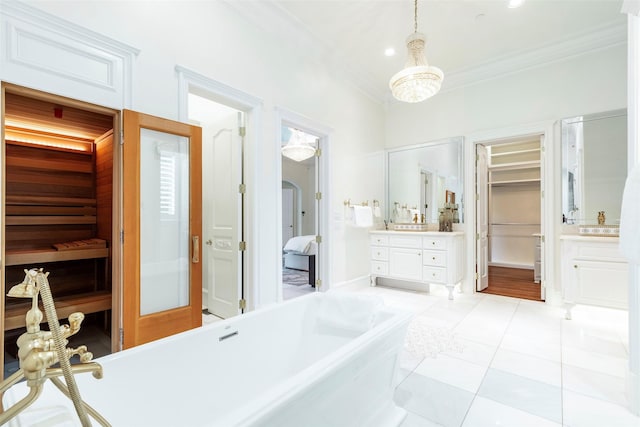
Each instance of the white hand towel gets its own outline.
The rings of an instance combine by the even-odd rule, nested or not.
[[[621,211],[620,226],[620,237],[619,244],[621,253],[632,262],[640,265],[640,166],[635,166],[627,178],[624,189]]]
[[[381,217],[381,210],[379,206],[375,206],[373,209],[373,213],[374,217],[379,218]]]
[[[353,222],[354,226],[359,227],[369,227],[373,226],[373,218],[372,211],[371,207],[367,206],[353,206],[354,213],[353,218]]]

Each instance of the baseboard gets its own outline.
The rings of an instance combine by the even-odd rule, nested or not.
[[[490,266],[499,267],[514,268],[523,269],[534,270],[534,267],[531,265],[518,264],[510,263],[490,262],[487,264]]]
[[[350,286],[358,287],[361,286],[370,286],[370,275],[366,275],[362,276],[349,280],[340,282],[336,282],[331,284],[330,289],[341,288],[341,287]]]

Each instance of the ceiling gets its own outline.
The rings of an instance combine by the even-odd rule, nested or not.
[[[441,68],[445,75],[443,91],[460,85],[533,66],[541,62],[549,62],[595,49],[626,42],[626,16],[620,12],[623,0],[526,0],[520,8],[508,9],[506,0],[418,0],[418,30],[427,36],[426,56],[430,64]],[[406,58],[405,38],[414,30],[414,2],[410,0],[268,0],[264,1],[229,1],[244,14],[258,18],[273,31],[287,32],[291,40],[292,31],[305,34],[306,46],[299,35],[292,44],[312,49],[334,65],[338,64],[368,94],[381,101],[389,100],[388,80],[391,76],[402,69]],[[395,48],[396,56],[386,57],[383,51],[389,47]],[[279,20],[277,27],[272,20],[265,24],[265,18],[276,18]]]

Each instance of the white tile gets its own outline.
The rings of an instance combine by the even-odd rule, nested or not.
[[[595,353],[622,358],[628,358],[628,352],[618,334],[612,334],[609,332],[593,335],[590,330],[581,329],[579,333],[569,333],[565,331],[562,338],[563,345],[568,345],[572,347],[578,348],[591,353]]]
[[[562,396],[560,388],[520,376],[489,368],[479,390],[478,395],[546,419],[558,423],[562,423]]]
[[[394,400],[397,405],[426,419],[437,425],[448,427],[460,427],[473,399],[474,394],[441,382],[413,373],[396,389]]]
[[[510,333],[506,333],[503,338],[500,344],[500,348],[518,352],[545,359],[557,362],[561,362],[561,346],[560,342],[552,342],[540,340],[531,340],[525,335],[515,335]]]
[[[488,367],[495,354],[497,348],[496,346],[479,343],[462,337],[457,337],[456,339],[460,346],[460,349],[451,349],[442,353],[446,355],[455,358],[464,360],[484,367]]]
[[[497,351],[493,360],[490,366],[495,369],[521,376],[558,387],[562,386],[561,364],[559,363],[521,353],[508,350],[502,348]]]
[[[615,357],[591,352],[570,346],[562,346],[562,363],[582,368],[623,378],[626,377],[628,360],[625,358]]]
[[[411,412],[408,412],[407,416],[403,422],[399,427],[442,427],[442,425],[435,423],[420,416]]]
[[[474,400],[462,426],[463,427],[488,427],[492,426],[501,427],[562,427],[562,425],[551,421],[494,401],[481,397],[477,396]]]
[[[625,379],[618,377],[576,367],[569,365],[564,365],[562,369],[563,386],[565,390],[573,391],[584,395],[618,404],[624,406],[628,405],[628,400],[626,396],[626,386]]]
[[[640,426],[640,417],[634,415],[625,407],[609,402],[604,401],[586,396],[566,390],[563,393],[563,416],[564,424],[569,427],[602,427],[606,426],[625,427],[636,427]]]
[[[416,368],[415,372],[419,374],[442,382],[467,391],[474,393],[478,390],[486,371],[486,367],[448,356],[440,353],[436,358],[428,357]]]
[[[505,332],[505,327],[494,327],[480,323],[469,322],[457,326],[455,329],[456,334],[460,337],[488,345],[493,346],[498,346],[502,340]]]

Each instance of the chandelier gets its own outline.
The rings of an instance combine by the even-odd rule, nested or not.
[[[397,99],[401,101],[412,103],[420,102],[429,98],[436,94],[440,89],[444,76],[443,72],[439,68],[428,65],[424,51],[426,40],[425,36],[417,31],[417,0],[414,0],[414,32],[407,39],[408,58],[405,64],[405,68],[394,75],[390,80],[389,85],[393,95]]]
[[[305,134],[299,130],[295,129],[292,131],[289,130],[291,136],[286,144],[281,147],[281,151],[282,155],[298,162],[302,161],[311,157],[315,154],[316,149],[314,145],[309,144],[305,139]],[[285,134],[284,129],[288,129],[283,127],[283,134]]]

